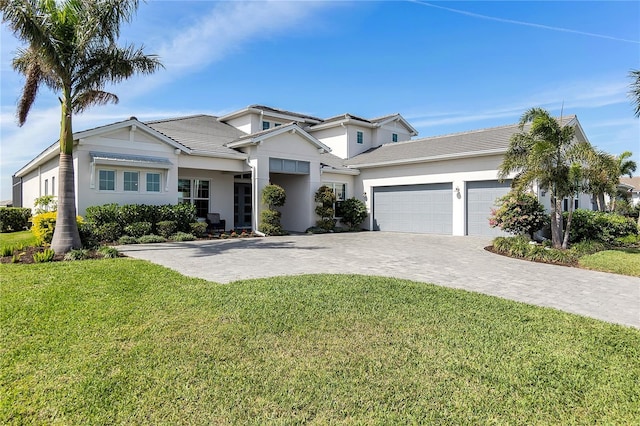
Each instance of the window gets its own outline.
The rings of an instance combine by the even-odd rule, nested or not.
[[[197,217],[206,218],[209,212],[210,196],[210,183],[208,180],[192,179],[179,179],[178,184],[179,202],[195,204]]]
[[[398,142],[398,135],[395,133],[393,133],[392,136],[392,142]]]
[[[569,207],[569,199],[567,198],[566,197],[563,201],[563,211],[568,211]],[[578,209],[579,204],[578,200],[579,202],[578,198],[574,198],[574,210]]]
[[[51,185],[52,195],[55,196],[55,177],[52,177],[51,180]]]
[[[44,195],[47,196],[48,194],[48,180],[45,179],[44,184]]]
[[[125,171],[123,178],[124,187],[124,191],[128,191],[137,192],[139,187],[139,173],[135,172]]]
[[[147,173],[146,176],[146,191],[149,192],[160,192],[160,174],[158,173]]]
[[[268,121],[263,121],[262,125],[262,129],[264,130],[268,130],[270,127],[270,122]]]
[[[336,197],[336,201],[334,205],[335,217],[338,218],[343,216],[341,210],[342,204],[346,199],[346,183],[334,183],[328,182],[330,183],[323,183],[330,188],[332,188]]]
[[[357,143],[359,144],[363,144],[363,132],[359,131],[357,131]]]
[[[115,191],[115,170],[99,170],[99,190],[104,191]]]

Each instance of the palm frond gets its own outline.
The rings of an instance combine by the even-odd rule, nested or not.
[[[629,76],[632,80],[630,87],[629,96],[632,100],[632,103],[635,104],[635,110],[634,112],[636,117],[640,117],[640,70],[632,70],[629,72]]]
[[[93,105],[104,105],[110,103],[118,104],[119,98],[115,94],[99,90],[90,90],[81,93],[74,98],[72,110],[77,113],[81,113],[89,107]]]

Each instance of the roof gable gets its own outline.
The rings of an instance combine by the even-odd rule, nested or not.
[[[230,148],[238,148],[258,144],[271,138],[287,132],[293,133],[297,133],[304,139],[318,149],[324,152],[330,152],[331,150],[328,146],[324,144],[304,130],[296,123],[291,123],[284,125],[275,127],[255,133],[243,136],[225,145]]]

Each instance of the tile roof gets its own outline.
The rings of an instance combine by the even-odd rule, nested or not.
[[[511,136],[520,131],[518,123],[502,126],[432,137],[417,139],[403,142],[389,143],[367,151],[357,156],[345,161],[346,165],[357,167],[371,164],[390,163],[400,163],[416,161],[432,158],[434,159],[467,155],[479,155],[489,152],[505,152],[509,145]],[[575,116],[563,117],[563,124],[571,121]]]
[[[258,105],[254,104],[249,106],[248,108],[258,109],[263,111],[292,116],[297,117],[304,119],[308,119],[316,121],[324,121],[320,118],[316,117],[299,113],[289,111],[262,105]]]
[[[640,176],[635,176],[630,178],[627,176],[621,176],[620,179],[620,183],[621,183],[632,186],[634,189],[634,191],[640,191]]]
[[[246,135],[247,134],[227,124],[218,121],[217,117],[208,115],[195,115],[193,116],[183,117],[161,120],[145,122],[144,124],[172,139],[197,153],[235,155],[239,155],[239,152],[224,145]]]

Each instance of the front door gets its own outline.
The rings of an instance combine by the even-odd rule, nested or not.
[[[251,229],[252,217],[252,208],[251,183],[240,183],[236,182],[234,185],[234,228],[242,228]]]

